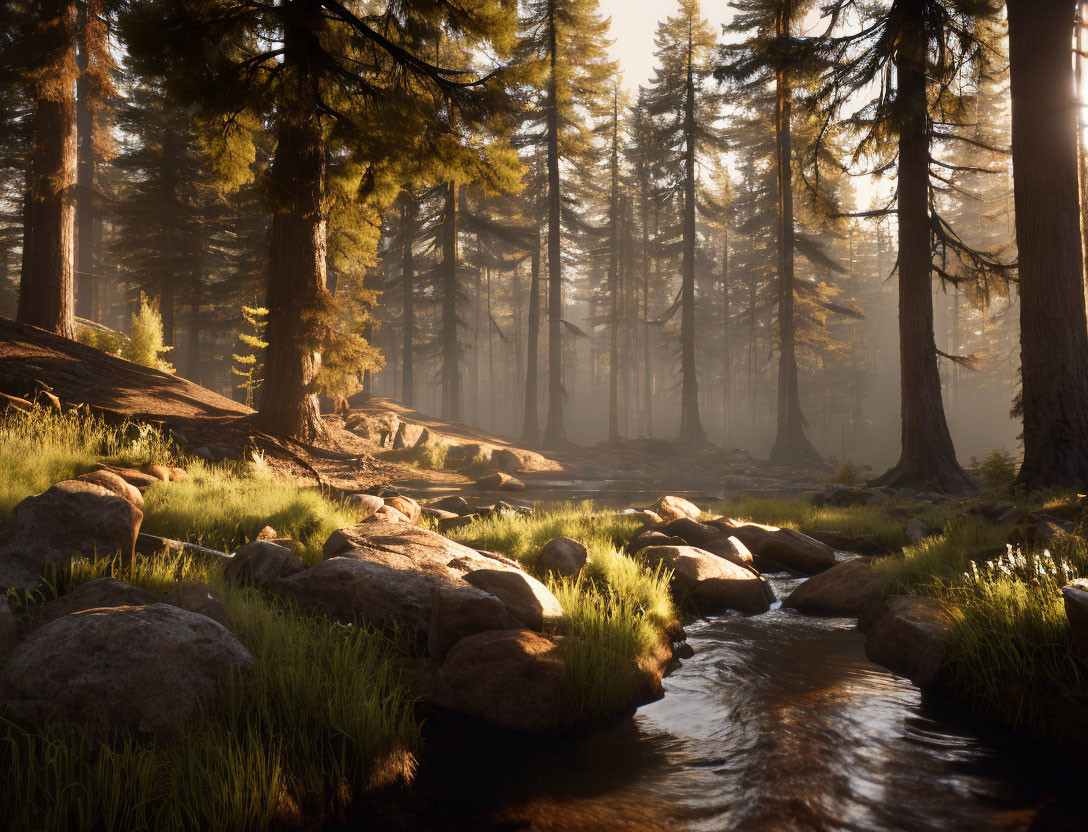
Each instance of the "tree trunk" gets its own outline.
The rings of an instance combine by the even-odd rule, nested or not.
[[[680,444],[697,445],[705,443],[706,439],[700,420],[698,386],[696,372],[695,326],[695,257],[696,241],[695,204],[696,182],[696,128],[694,116],[695,94],[691,47],[689,41],[684,123],[685,157],[682,244],[681,331],[681,421],[679,437]]]
[[[897,465],[873,482],[877,484],[957,494],[977,493],[977,486],[958,464],[944,413],[933,326],[932,269],[929,194],[930,134],[926,88],[924,35],[920,30],[908,29],[900,43],[896,61],[901,125],[899,139],[898,198],[899,253],[898,257],[901,390],[901,456]]]
[[[1077,140],[1072,71],[1069,58],[1075,7],[1074,0],[1046,3],[1011,0],[1007,3],[1011,75],[1012,137],[1016,231],[1019,253],[1019,274],[1024,461],[1016,482],[1033,488],[1059,485],[1081,487],[1088,484],[1088,354],[1077,183]]]
[[[609,241],[608,288],[610,305],[609,352],[609,370],[608,391],[609,395],[608,440],[610,444],[617,444],[620,438],[619,419],[619,337],[620,315],[619,290],[619,185],[618,98],[614,97],[613,106],[610,166]]]
[[[540,443],[540,435],[538,405],[538,365],[540,318],[540,242],[539,234],[531,255],[531,270],[528,305],[526,370],[525,375],[525,399],[523,419],[522,440],[527,445],[534,446]]]
[[[187,368],[188,378],[194,382],[200,384],[202,380],[202,370],[200,332],[201,328],[200,308],[203,285],[202,277],[198,272],[194,277],[190,297]]]
[[[787,72],[781,68],[776,74],[776,158],[778,199],[777,224],[778,330],[780,354],[777,384],[777,405],[776,438],[770,454],[771,462],[782,465],[825,467],[825,462],[809,441],[805,433],[806,422],[800,406],[796,349],[794,251],[794,211],[792,181],[792,88]],[[791,3],[783,3],[777,22],[777,35],[788,38],[792,12]]]
[[[462,420],[462,398],[460,384],[458,326],[457,243],[457,183],[451,180],[446,185],[445,201],[441,234],[441,244],[443,256],[441,276],[442,284],[441,346],[442,358],[442,410],[444,419]]]
[[[321,362],[317,338],[323,315],[327,313],[326,263],[326,170],[325,149],[310,70],[309,39],[317,21],[309,18],[311,12],[306,4],[292,0],[285,32],[284,68],[295,73],[296,86],[294,107],[280,114],[275,155],[271,172],[277,203],[272,219],[267,306],[269,311],[265,378],[262,386],[260,422],[266,431],[308,441],[325,433],[313,384]]]
[[[74,253],[75,187],[77,179],[77,142],[75,84],[77,72],[76,54],[77,5],[73,0],[40,0],[35,30],[36,54],[49,62],[40,68],[33,85],[33,119],[24,221],[23,257],[17,318],[20,322],[37,326],[67,338],[75,338],[74,311]]]
[[[562,341],[562,293],[561,230],[561,189],[559,159],[559,118],[557,95],[558,78],[556,25],[553,6],[549,22],[550,71],[546,106],[547,110],[548,248],[548,354],[549,362],[548,405],[544,441],[550,448],[565,444],[565,430],[563,412]]]
[[[723,445],[727,447],[732,446],[732,432],[733,380],[732,376],[733,362],[730,347],[731,330],[730,323],[730,277],[729,230],[727,225],[723,228],[722,243],[722,308],[723,320],[722,324],[723,396],[722,405]]]
[[[402,393],[402,400],[407,407],[414,408],[414,342],[415,328],[414,253],[413,246],[416,228],[417,204],[412,194],[405,192],[403,196],[401,221],[402,241],[402,267],[401,274],[403,298]]]
[[[77,63],[79,73],[76,88],[77,114],[77,167],[75,285],[77,314],[84,319],[93,320],[97,309],[96,296],[97,282],[95,240],[95,181],[96,165],[94,139],[94,114],[90,99],[90,83],[86,73],[89,65],[88,44],[88,4],[84,3],[79,8]]]

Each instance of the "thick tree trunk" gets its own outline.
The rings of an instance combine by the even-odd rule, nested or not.
[[[524,407],[522,435],[522,441],[532,447],[540,443],[540,436],[538,402],[538,364],[540,321],[540,242],[538,233],[537,241],[531,255],[531,270],[528,305],[527,336],[527,355],[526,359]]]
[[[548,356],[549,360],[548,403],[544,442],[548,447],[557,447],[565,443],[563,404],[564,391],[562,369],[562,291],[561,232],[561,190],[559,152],[559,117],[557,95],[557,65],[558,61],[554,13],[549,22],[550,71],[547,102],[547,134],[548,272]]]
[[[275,155],[271,172],[277,203],[272,219],[267,306],[269,312],[265,375],[261,393],[260,422],[266,431],[308,441],[325,433],[313,384],[321,365],[317,337],[327,306],[326,269],[326,169],[325,150],[308,61],[309,39],[316,21],[308,19],[308,6],[296,0],[291,5],[292,18],[286,28],[284,66],[296,73],[296,99],[292,108],[280,114]]]
[[[95,249],[95,182],[96,164],[94,140],[94,114],[90,99],[90,82],[86,74],[89,63],[88,46],[87,4],[81,4],[79,11],[77,65],[79,72],[76,88],[77,112],[77,165],[75,285],[77,314],[84,319],[93,320],[97,309],[97,253]]]
[[[874,481],[879,484],[957,494],[977,493],[977,486],[957,462],[944,411],[933,326],[933,309],[929,185],[930,135],[926,89],[924,34],[913,30],[901,42],[896,62],[901,123],[899,141],[898,197],[899,252],[898,256],[901,389],[901,456],[897,465]]]
[[[1070,50],[1076,2],[1068,0],[1046,3],[1011,0],[1007,3],[1011,75],[1013,171],[1019,270],[1024,461],[1017,481],[1032,488],[1059,485],[1082,487],[1088,484],[1088,354],[1077,183],[1077,135]]]
[[[805,433],[806,422],[800,406],[798,371],[796,352],[794,249],[794,207],[792,183],[792,89],[787,72],[781,68],[776,75],[776,156],[778,203],[777,219],[778,331],[780,352],[777,385],[777,405],[776,436],[770,455],[773,464],[824,467],[825,462],[809,441]],[[789,24],[792,18],[791,4],[785,3],[779,16],[778,35],[789,36]]]
[[[405,192],[402,198],[401,231],[403,235],[402,244],[402,267],[401,274],[403,298],[402,338],[402,400],[407,407],[414,407],[414,354],[415,320],[414,259],[414,245],[417,217],[417,204],[412,194]]]
[[[697,445],[705,443],[706,439],[700,420],[698,386],[696,372],[695,327],[695,255],[696,243],[695,202],[696,180],[696,128],[694,115],[695,93],[691,54],[692,48],[689,42],[684,128],[685,148],[684,192],[682,238],[681,335],[681,422],[679,436],[680,444]]]
[[[75,338],[74,311],[74,276],[75,188],[77,180],[77,141],[75,84],[77,72],[76,54],[77,6],[74,0],[40,0],[35,30],[37,53],[45,63],[33,85],[33,120],[24,221],[23,258],[17,319],[69,338]]]
[[[457,230],[457,182],[450,181],[446,185],[445,201],[441,234],[441,243],[443,255],[441,276],[442,282],[441,344],[442,360],[442,410],[444,418],[458,420],[462,419],[462,400],[459,362],[460,352],[458,333]]]

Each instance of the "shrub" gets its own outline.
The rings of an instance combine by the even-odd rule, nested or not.
[[[162,358],[172,347],[164,346],[162,319],[158,309],[141,296],[137,309],[132,315],[130,333],[121,350],[121,357],[140,365],[170,373],[174,373],[174,367]]]
[[[986,494],[996,496],[1005,495],[1009,493],[1017,472],[1015,462],[1011,455],[1002,449],[995,449],[986,456],[979,467],[979,479],[982,492]]]
[[[851,460],[846,459],[839,467],[831,478],[831,483],[853,486],[857,485],[861,478],[861,471]]]

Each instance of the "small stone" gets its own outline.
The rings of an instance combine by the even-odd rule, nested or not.
[[[274,540],[280,536],[273,527],[266,525],[258,533],[255,539],[257,541],[269,541]]]
[[[522,481],[503,472],[499,471],[489,476],[482,477],[476,481],[475,485],[482,490],[499,491],[523,491],[526,487]]]
[[[554,573],[562,577],[576,577],[587,563],[588,555],[586,547],[579,542],[567,537],[558,537],[547,542],[541,550],[536,563],[536,571],[540,574]]]
[[[258,540],[240,547],[224,568],[224,578],[239,583],[249,583],[266,588],[279,578],[287,577],[302,571],[303,566],[287,548],[267,540]]]

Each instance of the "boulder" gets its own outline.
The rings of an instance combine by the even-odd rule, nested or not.
[[[717,536],[704,541],[697,547],[712,554],[725,559],[739,566],[756,571],[755,559],[751,551],[737,538],[720,532]]]
[[[478,443],[455,443],[450,445],[447,451],[447,465],[455,467],[465,466],[476,461],[490,463],[491,447]]]
[[[205,702],[215,696],[228,676],[252,664],[252,656],[226,628],[206,617],[162,603],[148,605],[95,609],[64,616],[38,629],[13,650],[1,675],[8,717],[31,729],[56,719],[89,728],[174,732],[193,718]]]
[[[877,542],[874,536],[870,535],[850,536],[831,531],[811,531],[807,534],[812,538],[829,546],[836,551],[857,555],[872,556],[885,556],[893,553]]]
[[[385,499],[386,505],[396,510],[406,517],[409,523],[415,523],[419,520],[421,512],[421,507],[416,501],[408,497],[400,495],[396,495]]]
[[[104,470],[115,474],[120,477],[126,482],[140,490],[143,490],[159,482],[158,478],[152,475],[136,469],[98,464],[95,470]]]
[[[140,490],[115,473],[104,469],[100,469],[86,473],[76,477],[75,481],[88,482],[100,486],[129,501],[137,508],[142,510],[144,503],[143,497]]]
[[[362,512],[364,518],[372,516],[385,506],[385,500],[379,496],[368,494],[353,494],[348,498],[350,503]]]
[[[1056,538],[1072,534],[1075,529],[1075,524],[1070,521],[1063,521],[1048,515],[1036,515],[1028,518],[1025,523],[1018,525],[1011,530],[1007,538],[1009,544],[1028,548],[1050,546]]]
[[[474,513],[475,509],[471,506],[464,497],[457,495],[449,495],[433,501],[429,503],[430,507],[438,510],[447,511],[460,516],[465,516]]]
[[[473,549],[455,542],[435,532],[417,526],[376,522],[334,531],[323,546],[324,558],[343,556],[385,564],[399,569],[424,571],[446,576],[458,576],[475,569],[494,567],[494,561]]]
[[[774,595],[763,579],[751,570],[699,549],[688,546],[652,546],[642,550],[640,557],[650,566],[661,564],[673,572],[671,589],[689,596],[699,613],[711,613],[727,609],[733,609],[750,615],[768,611]]]
[[[460,515],[453,512],[446,511],[428,506],[421,506],[421,517],[435,521],[455,519],[460,519]]]
[[[426,429],[423,425],[413,424],[401,421],[397,429],[392,442],[393,449],[397,449],[414,448],[420,441],[423,434]]]
[[[1065,612],[1073,634],[1075,648],[1082,659],[1088,660],[1088,579],[1080,578],[1072,581],[1062,589],[1063,600]]]
[[[429,655],[434,659],[441,661],[453,646],[463,638],[485,631],[519,628],[519,624],[511,616],[505,604],[494,595],[472,586],[433,587],[431,597],[431,615],[427,646]]]
[[[536,562],[536,571],[541,574],[554,573],[562,577],[573,577],[578,575],[587,562],[588,554],[586,547],[577,541],[567,537],[558,537],[547,542],[542,548]]]
[[[913,545],[919,543],[926,538],[936,533],[923,522],[917,519],[910,519],[903,526],[904,536],[908,544]]]
[[[647,529],[626,544],[626,553],[633,556],[649,546],[684,546],[688,544],[683,538],[671,536],[656,529]]]
[[[646,526],[658,526],[662,524],[663,520],[657,513],[650,510],[627,509],[619,513],[626,518],[634,520],[641,523]]]
[[[267,540],[258,540],[244,545],[237,550],[224,569],[224,577],[230,581],[243,584],[251,584],[266,588],[279,578],[286,577],[302,571],[303,567],[289,549]]]
[[[831,547],[795,530],[733,520],[726,518],[720,518],[711,522],[729,535],[738,538],[757,558],[774,563],[783,568],[804,573],[814,574],[829,568],[835,564],[835,552]]]
[[[660,517],[664,523],[685,517],[695,519],[701,514],[701,510],[692,503],[681,497],[667,495],[660,498],[651,506],[650,510]]]
[[[430,631],[432,590],[441,590],[465,585],[460,579],[450,574],[399,568],[383,563],[348,557],[334,557],[293,575],[276,580],[268,589],[305,612],[321,614],[343,623],[351,623],[357,620],[381,626],[393,623],[404,628],[421,643],[426,643]]]
[[[784,605],[810,615],[837,616],[858,616],[866,602],[880,594],[881,579],[873,568],[870,560],[866,558],[855,558],[843,562],[803,582],[784,600]]]
[[[469,525],[479,518],[471,516],[461,516],[449,518],[443,518],[438,521],[438,529],[440,533],[445,534],[455,530]]]
[[[394,413],[373,413],[365,412],[351,415],[345,421],[346,428],[362,438],[376,442],[381,447],[391,447],[394,439],[398,432],[400,423],[399,417]]]
[[[439,675],[449,690],[449,707],[508,730],[530,733],[555,732],[563,726],[569,714],[570,690],[566,666],[561,650],[555,642],[529,630],[497,630],[472,635],[459,641],[446,656]]]
[[[496,448],[492,450],[490,458],[490,464],[500,472],[510,474],[514,474],[520,471],[522,467],[522,461],[518,455],[509,449],[503,448]]]
[[[866,654],[870,660],[908,678],[917,685],[924,687],[937,681],[946,656],[943,641],[953,625],[952,617],[944,605],[936,599],[912,596],[891,596],[883,600],[883,613],[876,618],[868,632],[865,643]]]
[[[67,593],[49,601],[32,613],[30,627],[35,630],[65,616],[90,609],[141,606],[154,603],[156,599],[151,593],[112,577],[108,577],[81,584]]]
[[[279,537],[279,535],[275,529],[271,525],[267,525],[260,530],[255,538],[255,541],[273,541]]]
[[[722,530],[689,517],[680,517],[665,524],[660,530],[666,534],[683,539],[689,545],[699,547],[704,542],[722,535]]]
[[[12,588],[24,593],[37,585],[47,567],[66,568],[73,555],[110,558],[118,555],[127,560],[132,557],[143,514],[130,501],[99,485],[75,480],[67,480],[56,484],[43,493],[25,498],[11,511],[5,531],[0,536],[0,591]]]
[[[516,478],[501,471],[499,471],[491,475],[480,478],[475,483],[476,487],[482,490],[497,491],[523,491],[526,487],[524,483]]]
[[[9,648],[14,645],[18,637],[20,627],[16,617],[9,607],[6,597],[0,594],[0,657],[6,654]]]
[[[144,467],[145,472],[162,482],[170,482],[172,479],[171,470],[169,467],[158,464],[150,464]]]
[[[365,518],[365,522],[380,523],[393,523],[410,524],[408,517],[401,512],[389,505],[383,505],[372,514]]]
[[[207,617],[226,627],[230,626],[229,615],[224,604],[212,591],[207,584],[197,581],[179,581],[170,585],[161,598],[161,602]]]
[[[818,495],[813,498],[813,504],[819,506],[852,507],[868,505],[874,498],[874,492],[869,490],[840,485],[836,485]],[[881,495],[882,500],[885,495]]]
[[[467,583],[499,598],[517,621],[523,626],[533,630],[542,630],[545,624],[555,624],[563,615],[563,609],[558,600],[545,585],[527,573],[507,568],[503,569],[480,569],[466,573],[463,577]]]

